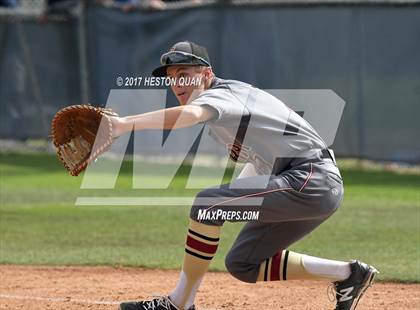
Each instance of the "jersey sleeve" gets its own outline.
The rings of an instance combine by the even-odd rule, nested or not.
[[[205,91],[196,98],[189,103],[192,105],[204,106],[211,109],[216,112],[215,117],[208,121],[217,123],[221,122],[230,121],[237,119],[240,119],[243,115],[248,113],[244,105],[227,89],[221,89],[218,88],[214,89],[210,89]]]

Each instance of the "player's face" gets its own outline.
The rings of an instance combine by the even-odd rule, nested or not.
[[[207,79],[205,72],[206,71],[194,66],[170,66],[167,70],[168,77],[176,79],[176,84],[171,86],[171,88],[180,104],[181,105],[187,104],[192,94],[196,95],[205,89],[206,77]],[[197,83],[198,80],[201,83]]]

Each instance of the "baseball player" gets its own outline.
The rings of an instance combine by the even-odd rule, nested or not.
[[[168,295],[147,301],[125,302],[120,305],[120,310],[195,310],[194,299],[210,263],[217,250],[221,229],[226,219],[216,215],[234,211],[236,215],[246,211],[259,211],[258,218],[248,222],[239,216],[228,218],[231,222],[243,221],[247,222],[237,237],[225,260],[227,270],[237,279],[246,282],[297,280],[301,279],[322,280],[332,282],[336,292],[336,310],[355,309],[361,297],[372,282],[377,271],[374,267],[358,261],[344,262],[314,257],[287,250],[289,246],[311,232],[334,213],[342,202],[343,192],[343,183],[333,155],[317,132],[301,117],[276,98],[261,90],[243,82],[219,79],[213,72],[206,48],[189,41],[178,43],[161,56],[161,66],[152,71],[154,76],[177,79],[198,78],[199,84],[188,84],[175,83],[171,88],[179,102],[180,106],[137,115],[113,119],[117,136],[133,130],[154,129],[174,129],[204,123],[209,127],[210,135],[228,148],[232,160],[246,163],[238,178],[229,184],[203,190],[197,196],[192,206],[182,269],[177,285]],[[252,203],[252,198],[262,198],[260,203]]]

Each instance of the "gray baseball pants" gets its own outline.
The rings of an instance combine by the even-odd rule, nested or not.
[[[221,226],[226,220],[231,222],[244,221],[239,217],[225,219],[218,217],[208,217],[203,219],[203,210],[217,214],[217,210],[226,211],[237,213],[244,213],[244,211],[259,211],[258,220],[248,221],[240,232],[226,257],[225,263],[228,270],[232,275],[242,281],[252,283],[256,282],[260,264],[280,250],[285,249],[312,231],[335,212],[341,203],[344,193],[342,180],[338,169],[332,161],[323,161],[306,163],[292,168],[277,175],[265,176],[256,176],[239,179],[216,188],[205,189],[198,194],[191,209],[190,218],[209,225],[216,225]],[[261,203],[247,205],[247,201],[259,199]]]

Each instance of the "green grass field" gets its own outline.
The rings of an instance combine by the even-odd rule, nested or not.
[[[0,154],[1,183],[0,232],[0,264],[84,265],[112,265],[139,266],[151,268],[179,268],[181,264],[189,208],[173,206],[99,206],[77,207],[73,204],[78,196],[94,195],[131,196],[191,196],[195,192],[182,190],[189,170],[182,168],[168,190],[162,191],[131,190],[130,162],[125,163],[114,190],[80,190],[81,177],[68,177],[53,155],[39,155]],[[413,282],[420,282],[419,246],[420,242],[420,174],[407,174],[375,170],[364,170],[343,164],[342,171],[345,183],[345,200],[338,212],[315,231],[304,239],[292,246],[293,250],[318,256],[346,260],[357,258],[375,265],[381,271],[380,279]],[[224,270],[224,257],[242,225],[227,223],[223,229],[220,249],[211,265],[211,270]]]

